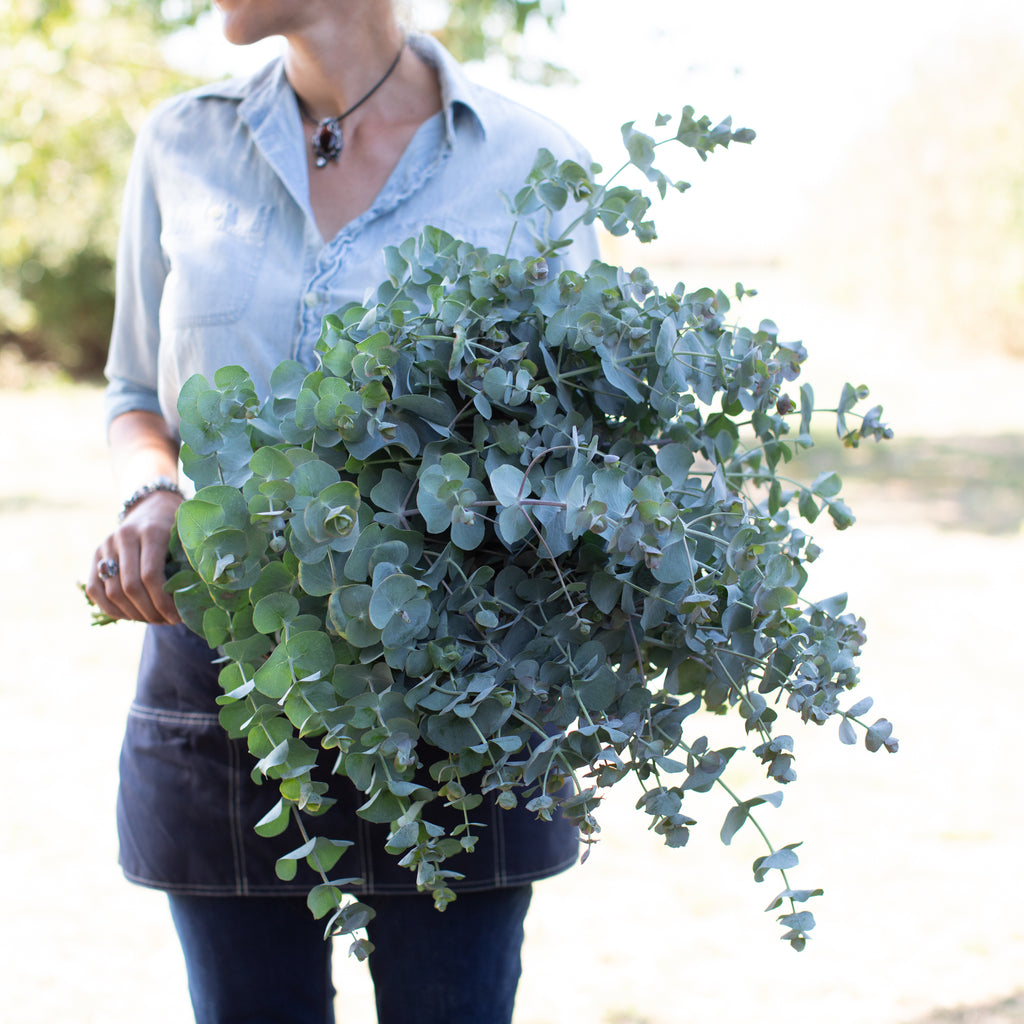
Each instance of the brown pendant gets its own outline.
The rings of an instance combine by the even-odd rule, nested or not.
[[[320,121],[312,136],[311,143],[317,167],[321,168],[338,157],[343,147],[343,133],[337,117]]]
[[[342,113],[334,117],[317,121],[311,115],[296,92],[296,99],[302,119],[315,126],[311,143],[317,169],[322,168],[329,162],[336,160],[343,147],[342,120],[361,106],[382,86],[398,65],[405,46],[405,38],[388,69],[372,88],[357,102]]]

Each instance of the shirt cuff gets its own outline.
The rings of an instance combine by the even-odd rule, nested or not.
[[[143,411],[163,415],[156,391],[123,378],[111,378],[104,393],[104,409],[105,421],[108,428],[113,420],[118,416],[131,411]]]

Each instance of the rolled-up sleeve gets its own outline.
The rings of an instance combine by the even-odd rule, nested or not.
[[[145,125],[136,143],[125,188],[117,257],[115,314],[105,374],[109,382],[103,399],[107,425],[118,415],[135,410],[161,413],[158,397],[159,327],[159,309],[167,268],[161,245],[161,218],[156,184],[152,170],[152,150],[150,133]]]

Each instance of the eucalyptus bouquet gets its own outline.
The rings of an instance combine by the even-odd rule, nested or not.
[[[314,371],[290,361],[277,366],[264,402],[241,367],[189,380],[180,395],[182,464],[198,490],[179,510],[173,547],[181,567],[168,583],[185,622],[223,652],[221,719],[230,735],[248,738],[257,776],[278,781],[282,799],[256,830],[277,835],[294,822],[304,841],[277,864],[286,879],[305,858],[323,878],[308,901],[329,932],[354,932],[367,918],[331,874],[346,844],[308,832],[299,810],[315,815],[329,803],[329,774],[345,775],[367,798],[359,814],[390,825],[389,847],[442,908],[454,895],[446,859],[476,843],[475,809],[489,792],[502,807],[570,818],[587,844],[595,839],[602,792],[631,775],[643,786],[638,808],[670,847],[685,846],[694,819],[683,810],[693,796],[719,785],[736,748],[715,749],[698,733],[702,712],[739,715],[768,777],[781,785],[793,780],[793,740],[777,730],[785,712],[806,722],[840,721],[840,740],[853,743],[859,725],[869,749],[896,748],[888,721],[862,722],[870,700],[843,707],[865,636],[863,621],[844,611],[845,596],[811,601],[801,593],[819,549],[800,526],[826,512],[840,529],[854,522],[832,471],[805,485],[788,482],[779,470],[811,445],[812,389],[796,385],[806,353],[766,319],[755,329],[730,324],[730,298],[711,289],[660,291],[643,268],[630,271],[596,262],[584,273],[550,270],[578,223],[600,222],[611,234],[655,238],[644,192],[542,151],[522,190],[507,200],[514,230],[535,232],[537,256],[523,261],[480,249],[432,228],[386,253],[387,278],[367,305],[349,305],[325,320]],[[784,872],[798,862],[794,848],[769,846],[753,864],[756,879],[780,870],[783,938],[802,949],[814,917],[797,906],[821,890],[793,890]],[[700,154],[754,137],[685,110],[666,138]],[[878,407],[854,418],[853,407],[867,392],[846,386],[834,411],[844,442],[889,436]],[[629,161],[662,193],[688,187],[655,167],[656,139],[628,125],[622,130]],[[720,832],[726,844],[759,804],[780,802],[776,793],[736,800]],[[574,203],[580,216],[563,236],[546,237],[550,214]],[[438,803],[463,811],[462,824],[449,831],[431,821]]]

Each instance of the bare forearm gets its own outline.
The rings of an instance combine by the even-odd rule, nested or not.
[[[121,493],[126,497],[142,486],[159,477],[175,480],[177,475],[178,443],[164,419],[157,414],[141,411],[132,411],[116,417],[110,425],[108,438],[115,474]]]

